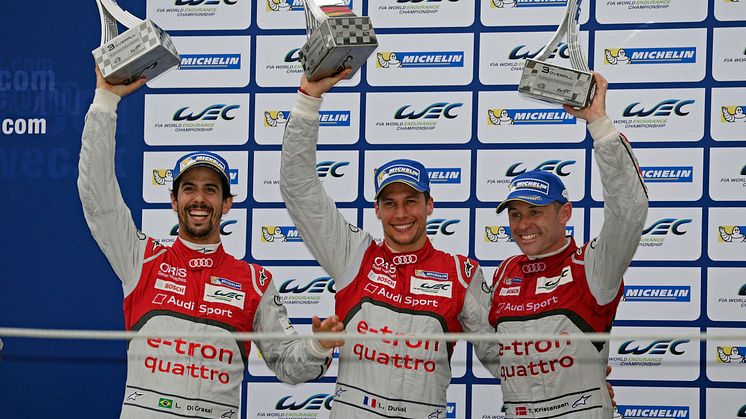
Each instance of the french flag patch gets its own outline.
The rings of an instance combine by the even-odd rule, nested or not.
[[[364,396],[364,400],[363,401],[364,405],[374,408],[378,405],[378,401],[374,398],[366,396]]]

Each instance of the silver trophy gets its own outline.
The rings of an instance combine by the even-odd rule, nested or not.
[[[129,84],[142,77],[146,77],[149,81],[180,64],[180,57],[168,34],[150,20],[141,20],[125,11],[113,0],[96,0],[101,20],[101,46],[92,51],[97,65],[106,81],[111,84]],[[120,35],[117,22],[122,24],[129,29]]]
[[[355,15],[349,8],[345,0],[305,0],[304,5],[308,40],[299,53],[300,60],[308,80],[313,81],[336,74],[348,67],[353,70],[347,78],[351,78],[378,46],[377,39],[369,17]]]
[[[579,42],[579,6],[580,0],[568,0],[565,14],[563,19],[549,43],[539,52],[535,58],[526,60],[518,90],[522,94],[531,98],[553,103],[564,104],[581,108],[588,106],[595,90],[592,74],[584,57]],[[565,33],[567,37],[567,42],[572,68],[565,67],[547,62],[547,58],[556,50]]]

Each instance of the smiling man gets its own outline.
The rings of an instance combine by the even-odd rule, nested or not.
[[[484,310],[489,311],[489,320],[492,330],[500,334],[573,334],[609,331],[623,291],[622,278],[638,246],[647,213],[648,200],[637,162],[627,141],[614,127],[605,112],[607,81],[595,72],[596,93],[591,105],[581,111],[565,106],[566,111],[588,122],[604,191],[604,222],[598,237],[578,247],[572,237],[566,235],[566,227],[572,213],[567,190],[558,176],[544,171],[532,171],[516,176],[510,184],[508,197],[496,207],[498,213],[507,210],[511,236],[523,254],[506,259],[495,271],[490,292],[482,292],[478,299]],[[496,343],[475,344],[476,353],[485,366],[501,380],[505,418],[536,417],[555,417],[567,419],[611,419],[613,414],[611,398],[605,382],[609,349],[608,342],[500,339]]]
[[[293,384],[315,379],[325,372],[332,358],[332,347],[340,345],[341,341],[317,340],[307,341],[291,339],[295,332],[281,303],[270,273],[261,266],[236,259],[225,252],[220,240],[220,220],[232,207],[228,163],[218,154],[207,152],[191,152],[178,160],[173,171],[172,209],[178,214],[178,237],[170,248],[138,231],[121,196],[114,169],[116,109],[120,99],[143,85],[143,79],[128,86],[114,86],[106,83],[97,70],[97,89],[85,123],[80,156],[78,186],[85,217],[94,238],[123,284],[125,328],[151,337],[131,339],[128,344],[128,373],[121,418],[240,418],[241,388],[251,343],[232,339],[231,332],[276,332],[288,334],[288,339],[281,341],[256,341],[264,360],[282,381]],[[334,316],[323,321],[313,318],[313,332],[342,331],[342,324]]]
[[[347,71],[335,76],[310,83],[304,78],[284,134],[281,169],[281,191],[288,210],[311,253],[336,282],[335,311],[345,324],[348,335],[378,335],[382,340],[349,341],[340,351],[340,364],[331,418],[346,419],[391,417],[402,418],[446,418],[447,404],[446,391],[451,379],[450,359],[455,342],[436,340],[397,340],[396,334],[457,332],[482,327],[484,332],[489,333],[486,314],[475,301],[484,280],[476,262],[462,255],[453,255],[434,249],[426,233],[426,222],[434,206],[427,170],[420,162],[406,159],[394,160],[377,167],[374,178],[375,196],[374,209],[383,229],[383,240],[379,242],[344,219],[325,191],[316,173],[316,147],[322,94],[347,75]]]

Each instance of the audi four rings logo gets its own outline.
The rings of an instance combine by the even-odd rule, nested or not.
[[[209,258],[200,258],[196,259],[193,259],[189,260],[188,265],[189,263],[190,268],[208,268],[213,266],[213,260]]]
[[[398,255],[393,257],[393,263],[397,265],[411,264],[417,262],[417,255],[411,254],[409,255]]]
[[[521,267],[523,273],[536,273],[544,271],[546,268],[546,264],[543,262],[539,262],[537,263],[526,264]]]

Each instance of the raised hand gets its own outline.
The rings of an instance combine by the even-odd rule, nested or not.
[[[339,333],[344,332],[344,325],[341,321],[338,316],[334,315],[328,318],[327,318],[322,321],[317,315],[312,318],[312,330],[314,334],[319,333]],[[342,339],[335,340],[323,339],[319,339],[318,341],[320,345],[327,349],[337,347],[344,345],[344,340]]]
[[[313,82],[307,80],[306,75],[303,74],[300,87],[303,92],[310,96],[319,98],[341,80],[345,78],[352,70],[347,68],[334,76],[327,77]]]
[[[95,65],[96,79],[97,77],[96,88],[107,90],[121,97],[124,97],[132,93],[137,90],[141,87],[146,83],[146,79],[143,77],[128,85],[113,85],[108,83],[103,77],[97,65],[96,67]]]
[[[594,72],[593,75],[595,83],[595,94],[591,102],[587,108],[577,109],[564,104],[563,108],[566,112],[571,114],[578,118],[586,120],[588,124],[591,123],[606,116],[606,95],[608,88],[608,81],[598,73]]]

